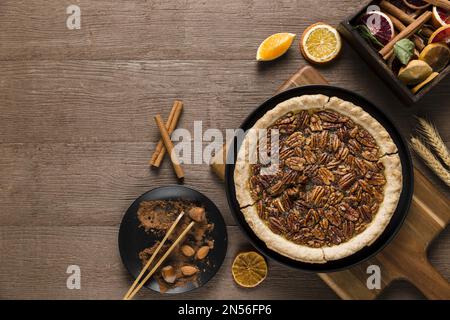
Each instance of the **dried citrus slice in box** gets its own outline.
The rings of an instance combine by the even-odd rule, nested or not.
[[[296,35],[291,33],[278,33],[270,36],[263,41],[258,48],[257,53],[256,59],[259,61],[268,61],[273,60],[283,55],[290,47]]]
[[[439,72],[443,70],[447,66],[450,61],[450,48],[446,45],[442,43],[432,43],[425,47],[420,54],[419,59],[428,63],[432,68],[435,72]]]
[[[381,44],[385,45],[389,43],[394,36],[395,31],[392,20],[385,14],[379,11],[373,11],[368,13],[367,13],[361,17],[361,22],[366,25],[369,30],[372,34]]]
[[[433,33],[429,39],[429,44],[434,43],[442,42],[448,44],[450,44],[450,25],[445,25],[438,29]]]
[[[421,83],[416,86],[411,90],[413,94],[416,94],[418,92],[428,84],[436,78],[439,74],[438,72],[433,72],[430,76]]]
[[[416,10],[428,8],[426,7],[430,6],[430,3],[427,2],[422,0],[403,0],[403,1],[407,7],[408,5],[408,7]]]
[[[232,274],[234,279],[237,284],[243,287],[250,288],[255,287],[261,283],[266,277],[268,272],[267,265],[265,259],[259,254],[253,251],[249,252],[239,253],[234,260],[232,267]]]
[[[398,76],[401,81],[407,85],[416,85],[420,83],[430,76],[433,72],[432,68],[425,62],[421,60],[411,60],[408,65],[400,70]]]
[[[313,63],[323,64],[334,60],[338,55],[342,47],[341,37],[335,28],[323,23],[316,23],[305,30],[302,36],[300,44],[300,49],[305,59]]]
[[[433,14],[432,21],[433,25],[437,28],[450,24],[450,11],[434,6],[433,9]]]

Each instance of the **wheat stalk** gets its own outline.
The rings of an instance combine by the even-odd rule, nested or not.
[[[447,167],[450,168],[450,154],[447,148],[435,126],[426,120],[422,118],[418,117],[417,119],[419,124],[418,128],[418,132],[428,143],[435,151],[438,156]]]
[[[429,149],[425,146],[421,140],[415,137],[411,137],[411,146],[416,153],[420,156],[432,171],[439,177],[450,187],[450,172],[446,170],[442,164],[436,158]]]

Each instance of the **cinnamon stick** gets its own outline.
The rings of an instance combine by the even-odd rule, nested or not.
[[[383,58],[384,60],[388,61],[394,54],[394,50],[389,51],[384,57],[383,55]]]
[[[166,127],[170,136],[177,126],[179,118],[181,114],[183,108],[183,104],[181,101],[175,100],[170,114],[169,116],[168,125],[166,123]],[[155,151],[154,158],[152,157],[151,165],[155,167],[159,167],[163,159],[166,152],[166,148],[165,148],[162,140],[160,140]]]
[[[156,159],[160,156],[161,151],[163,148],[165,149],[162,139],[160,139],[155,149],[154,153],[153,153],[150,161],[150,165],[152,165],[156,167],[158,167],[159,166],[155,164]],[[171,110],[168,118],[165,125],[167,130],[169,130],[170,126],[171,126],[177,105],[177,102],[175,101]]]
[[[428,11],[427,11],[417,18],[413,23],[408,26],[396,36],[383,48],[379,51],[380,55],[382,55],[384,59],[389,58],[390,54],[390,53],[393,49],[395,44],[396,43],[400,40],[405,38],[409,38],[412,35],[426,23],[432,16],[432,12]]]
[[[402,31],[407,28],[406,27],[402,22],[395,17],[389,14],[386,14],[391,20],[392,21],[395,28],[399,31]],[[416,47],[418,51],[422,51],[425,47],[425,45],[423,41],[419,36],[415,35],[414,36],[414,42]]]
[[[401,22],[398,18],[391,14],[387,13],[385,14],[390,18],[393,23],[394,27],[399,31],[401,32],[402,31],[405,29],[406,29],[406,25]]]
[[[173,167],[176,174],[179,179],[183,179],[184,177],[184,172],[180,164],[179,160],[177,156],[173,151],[174,147],[173,143],[170,138],[170,136],[165,126],[162,118],[160,115],[156,115],[154,118],[157,125],[161,134],[162,140],[166,149],[169,154],[172,164]]]
[[[405,24],[408,25],[414,23],[415,19],[396,6],[389,2],[385,0],[384,0],[380,3],[380,7],[387,13],[395,17]]]
[[[385,0],[383,0],[380,4],[380,6],[384,11],[386,13],[391,17],[395,18],[406,25],[409,25],[415,22],[414,16],[409,15],[399,8],[391,3]],[[426,27],[421,30],[423,34],[425,37],[429,37],[433,34],[433,30],[430,29]],[[392,21],[394,25],[395,27],[395,22],[393,21]],[[417,11],[420,12],[420,10]]]
[[[183,104],[181,101],[175,100],[172,107],[172,108],[165,126],[170,136],[176,127],[183,108]],[[150,161],[150,165],[155,167],[159,167],[163,159],[166,152],[166,149],[161,138],[157,145]]]
[[[446,0],[424,0],[424,1],[433,5],[450,11],[450,1]]]

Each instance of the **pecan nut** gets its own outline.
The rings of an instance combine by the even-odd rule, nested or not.
[[[280,166],[268,175],[260,174],[261,169],[266,167],[260,164],[252,165],[252,176],[249,181],[252,196],[255,201],[258,215],[269,227],[274,232],[296,243],[315,248],[338,245],[352,238],[365,230],[375,217],[384,198],[384,187],[386,183],[385,168],[380,159],[380,150],[375,140],[369,132],[346,116],[332,110],[305,110],[297,113],[291,112],[275,122],[270,129],[278,129],[280,141]],[[262,141],[266,147],[271,146],[271,135],[267,134],[267,141]]]
[[[303,171],[304,169],[305,159],[298,157],[292,157],[287,159],[286,158],[285,164],[291,169],[297,171]]]

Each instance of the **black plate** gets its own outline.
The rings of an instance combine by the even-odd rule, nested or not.
[[[388,131],[397,147],[402,165],[403,181],[403,187],[397,208],[385,230],[373,244],[348,257],[322,264],[313,264],[296,261],[288,258],[268,248],[254,233],[245,220],[238,203],[235,192],[233,175],[235,166],[236,152],[229,152],[226,166],[225,179],[228,202],[234,217],[254,246],[265,255],[279,262],[292,267],[308,271],[321,272],[331,272],[350,267],[363,261],[374,255],[387,245],[394,237],[400,228],[408,212],[413,194],[413,170],[411,156],[404,140],[392,122],[386,115],[370,102],[361,96],[350,91],[338,87],[323,85],[313,85],[294,88],[283,92],[266,101],[248,116],[241,126],[244,131],[249,129],[268,111],[272,109],[278,104],[291,98],[307,94],[323,94],[331,97],[335,96],[358,105],[380,122]],[[239,150],[236,136],[233,141],[234,150]]]
[[[211,200],[201,193],[185,186],[174,185],[154,189],[145,193],[135,200],[125,214],[121,223],[118,237],[120,255],[124,265],[134,280],[138,276],[142,268],[142,265],[138,255],[140,251],[153,245],[159,239],[150,233],[146,233],[143,228],[139,228],[139,221],[137,217],[137,211],[141,202],[151,200],[184,200],[193,202],[204,205],[209,222],[214,223],[214,228],[210,235],[215,241],[214,248],[208,255],[210,264],[203,266],[206,269],[200,273],[198,277],[197,286],[190,282],[184,286],[170,289],[164,293],[181,293],[193,290],[204,285],[216,274],[222,264],[226,254],[227,248],[227,232],[225,223],[219,210]],[[157,281],[151,278],[144,286],[158,292],[161,292]]]

